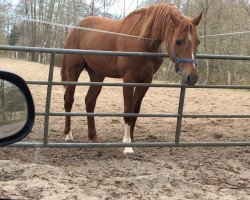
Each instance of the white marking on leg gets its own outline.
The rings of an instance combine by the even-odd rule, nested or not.
[[[131,143],[130,130],[130,126],[127,124],[125,124],[125,130],[124,134],[123,143]],[[134,153],[133,149],[131,148],[133,147],[125,147],[125,149],[123,153],[124,154],[129,154]]]
[[[66,136],[65,141],[74,141],[73,134],[71,130]]]

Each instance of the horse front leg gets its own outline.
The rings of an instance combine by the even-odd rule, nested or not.
[[[134,87],[123,87],[124,106],[124,113],[133,113],[133,97]],[[123,143],[130,143],[132,142],[131,138],[131,134],[130,132],[131,128],[131,124],[133,117],[126,117],[125,115],[124,119],[125,125],[125,130],[123,139]],[[129,154],[134,153],[133,148],[131,147],[125,147],[124,154]]]
[[[140,111],[142,101],[145,95],[148,90],[149,87],[137,87],[135,88],[134,97],[134,110],[133,112],[138,114]],[[132,122],[131,120],[130,135],[130,136],[133,141],[133,135],[136,122],[137,118],[138,117],[133,117]]]

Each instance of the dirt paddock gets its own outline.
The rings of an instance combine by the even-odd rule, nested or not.
[[[182,148],[134,148],[135,154],[128,156],[122,154],[124,148],[15,148],[5,147],[0,149],[0,198],[23,199],[94,199],[146,199],[201,199],[208,200],[221,199],[250,200],[250,147],[204,147]],[[187,89],[184,110],[184,114],[250,114],[250,92],[245,90],[199,89]],[[181,135],[181,141],[250,141],[250,119],[184,119]],[[136,127],[134,136],[136,142],[170,142],[174,141],[176,118],[139,118]],[[141,113],[157,113],[176,114],[178,110],[179,88],[150,88],[142,104]],[[0,58],[0,69],[17,73],[26,80],[48,80],[48,66],[40,64],[10,59]],[[119,142],[123,139],[124,124],[122,118],[108,117],[96,117],[97,134],[99,142]],[[122,88],[118,87],[103,87],[96,106],[96,112],[123,112]],[[49,130],[49,142],[64,142],[63,130],[64,117],[50,117]],[[86,117],[72,117],[72,129],[76,142],[87,142],[87,124]],[[29,85],[34,99],[36,112],[45,112],[46,91],[47,86]],[[63,112],[63,98],[64,90],[62,86],[53,86],[51,108],[52,112]],[[23,141],[42,141],[44,117],[37,116],[31,134]],[[87,92],[87,87],[79,86],[76,90],[75,101],[72,112],[85,112],[84,98]],[[55,67],[54,76],[55,82],[60,80],[60,69]],[[87,74],[83,72],[79,81],[89,81]],[[114,82],[122,80],[106,79],[105,82]]]

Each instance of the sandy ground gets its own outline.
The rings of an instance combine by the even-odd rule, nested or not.
[[[81,148],[64,148],[58,149],[42,148],[13,148],[5,147],[0,149],[0,198],[23,199],[160,199],[203,199],[207,200],[218,199],[233,199],[246,200],[250,199],[250,147],[219,147],[171,148],[134,148],[136,154],[124,157],[122,148],[97,148],[93,149]],[[250,91],[241,90],[202,89],[187,89],[184,114],[250,114]],[[181,141],[250,141],[250,119],[184,119],[181,137]],[[134,136],[136,142],[153,142],[174,141],[174,136],[176,124],[176,118],[140,118],[137,123]],[[176,114],[178,109],[179,89],[171,88],[150,88],[143,101],[141,113],[159,113]],[[27,80],[47,80],[48,72],[48,66],[40,64],[0,58],[0,69],[15,72]],[[96,123],[99,142],[119,142],[123,139],[124,124],[122,118],[96,117]],[[98,99],[96,112],[123,112],[122,90],[118,87],[104,87]],[[49,127],[49,141],[64,142],[63,132],[64,117],[51,117]],[[72,117],[72,128],[76,142],[87,142],[87,124],[85,117]],[[29,85],[33,95],[37,112],[45,112],[46,86]],[[63,86],[54,86],[52,93],[51,111],[63,112]],[[35,124],[30,135],[23,141],[42,141],[44,117],[36,117]],[[85,112],[84,98],[88,88],[83,86],[76,89],[75,102],[72,112]],[[55,67],[54,80],[60,80],[60,69]],[[79,81],[89,81],[87,74],[83,72]],[[121,80],[107,79],[107,83]]]

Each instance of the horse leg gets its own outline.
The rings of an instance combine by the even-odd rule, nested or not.
[[[139,113],[140,111],[142,101],[145,95],[149,88],[150,87],[137,87],[135,88],[134,97],[134,113]],[[131,140],[133,140],[133,136],[135,124],[136,124],[137,117],[133,117],[131,122],[130,133]]]
[[[133,111],[133,97],[134,87],[123,87],[124,106],[124,113],[132,113]],[[123,143],[131,143],[131,138],[130,133],[131,127],[132,117],[124,117],[125,126],[125,130],[123,139]],[[123,153],[126,154],[134,153],[133,148],[131,147],[125,147],[125,149]],[[125,77],[124,78],[124,83],[128,83],[131,82],[130,80]]]
[[[86,110],[89,113],[93,113],[96,105],[96,101],[101,91],[102,87],[103,86],[93,86],[91,85],[85,98]],[[87,117],[88,127],[88,136],[89,140],[95,141],[97,139],[95,126],[95,122],[94,117],[89,116]],[[98,75],[94,72],[93,71],[89,71],[90,81],[93,82],[103,82],[104,78],[104,77]]]
[[[66,85],[65,87],[64,102],[64,106],[65,112],[71,112],[72,106],[74,101],[75,85]],[[77,82],[81,72],[82,72],[83,68],[81,67],[75,67],[75,66],[72,68],[68,68],[73,70],[67,70],[67,79],[65,80],[70,81]],[[71,129],[71,125],[70,116],[65,116],[65,125],[64,134],[66,135],[65,140],[66,141],[72,141],[74,140],[73,135]]]

